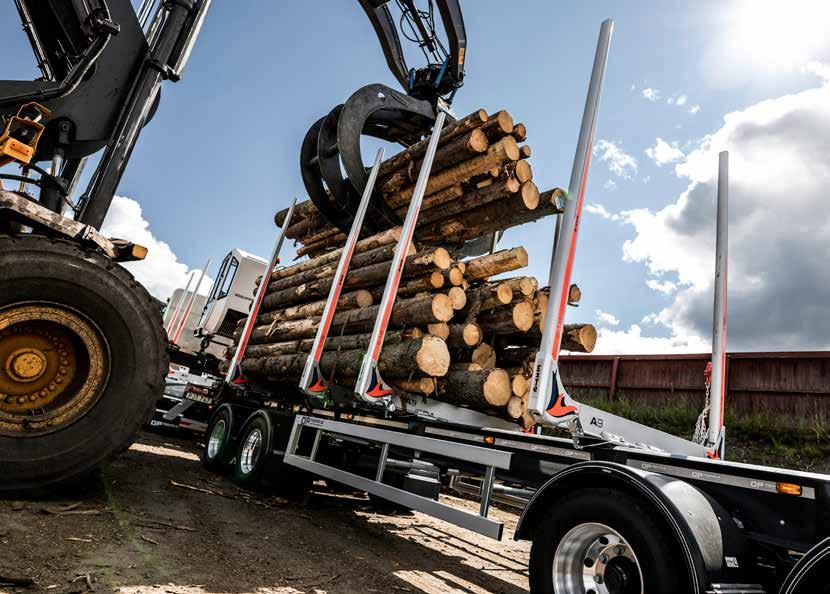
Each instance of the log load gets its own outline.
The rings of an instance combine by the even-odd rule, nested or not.
[[[526,126],[504,109],[491,114],[479,109],[443,128],[412,240],[406,247],[406,259],[380,357],[380,371],[396,390],[493,414],[529,426],[527,407],[532,368],[544,325],[549,289],[540,289],[537,279],[521,274],[529,264],[527,251],[520,245],[475,257],[461,257],[464,242],[562,212],[566,195],[558,187],[541,193],[535,183]],[[242,363],[245,376],[282,385],[297,384],[312,345],[345,243],[345,234],[326,220],[308,200],[298,204],[285,235],[296,243],[298,261],[273,272]],[[344,386],[353,384],[371,338],[402,227],[391,225],[357,241],[320,361],[323,375]],[[424,138],[381,163],[375,191],[401,220],[406,216],[430,138]],[[592,352],[597,332],[590,324],[572,324],[564,327],[561,349],[576,352]],[[276,225],[285,225],[287,208],[274,216]],[[580,300],[575,285],[568,296],[571,303]],[[244,321],[238,323],[235,336],[240,336]],[[227,348],[227,357],[233,356],[234,346]]]

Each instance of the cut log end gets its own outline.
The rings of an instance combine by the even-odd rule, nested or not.
[[[538,188],[534,182],[530,181],[525,181],[521,187],[521,195],[524,206],[529,210],[534,210],[539,206],[540,200],[540,194]]]
[[[454,286],[449,290],[447,294],[451,301],[453,309],[456,311],[462,310],[466,305],[467,301],[467,297],[466,293],[462,287],[458,286]]]
[[[444,376],[448,372],[450,364],[450,353],[444,340],[436,336],[426,335],[421,340],[421,346],[416,355],[416,361],[419,369],[426,375],[437,377]]]
[[[534,320],[534,304],[530,301],[522,301],[514,306],[512,314],[513,322],[518,330],[525,332],[529,330],[533,326]]]
[[[506,409],[508,416],[514,419],[519,419],[522,415],[525,409],[525,404],[523,400],[519,397],[514,395],[508,401]]]
[[[427,332],[432,335],[436,336],[446,341],[450,334],[450,330],[449,325],[444,322],[438,322],[440,323],[429,324],[427,327]]]
[[[452,319],[454,310],[453,307],[452,302],[449,296],[442,294],[433,295],[432,302],[432,312],[436,320],[440,322],[447,322]]]
[[[522,374],[515,374],[512,379],[511,386],[513,394],[521,398],[529,389],[530,385],[528,379]]]
[[[512,395],[512,392],[509,375],[505,370],[499,369],[491,369],[483,385],[483,395],[486,402],[495,407],[501,407],[507,405]]]

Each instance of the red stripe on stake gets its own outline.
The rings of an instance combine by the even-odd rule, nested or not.
[[[581,216],[582,207],[587,179],[587,174],[590,166],[592,143],[588,144],[587,155],[582,177],[576,210],[573,232],[569,248],[569,252],[565,275],[560,300],[557,322],[557,326],[555,331],[552,349],[552,355],[554,359],[558,358],[564,322],[565,309],[567,304],[567,292],[570,285],[570,280],[575,253],[576,242]]]

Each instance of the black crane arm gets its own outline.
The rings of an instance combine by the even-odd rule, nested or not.
[[[414,0],[395,0],[402,13],[400,25],[401,31],[408,40],[418,44],[428,59],[428,65],[418,69],[410,69],[406,62],[398,29],[389,7],[390,0],[358,0],[368,17],[378,37],[390,70],[407,93],[415,97],[434,101],[438,97],[445,97],[451,94],[463,84],[467,41],[466,32],[459,0],[428,0],[428,10],[418,10]],[[448,50],[436,34],[433,13],[433,4],[437,4],[447,37]]]

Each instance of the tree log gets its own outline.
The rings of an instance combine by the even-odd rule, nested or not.
[[[314,341],[313,337],[283,342],[253,345],[246,348],[245,357],[258,358],[282,354],[290,354],[298,352],[310,352]],[[369,345],[372,333],[362,333],[364,334],[337,336],[329,336],[324,345],[324,351],[341,350],[366,349]],[[409,329],[389,331],[384,334],[384,345],[390,345],[409,340],[414,340],[423,338],[424,334],[418,327]]]
[[[441,271],[445,281],[450,283],[451,286],[460,286],[464,279],[464,273],[459,266],[456,265],[448,270]]]
[[[508,285],[513,291],[526,297],[534,295],[538,288],[538,280],[534,277],[520,276],[522,277],[515,277],[507,279],[502,279],[500,282]]]
[[[450,363],[449,352],[444,341],[439,338],[427,335],[420,339],[403,342],[383,347],[378,364],[380,372],[387,377],[406,377],[412,374],[419,373],[430,376],[442,376],[446,374]],[[291,355],[282,355],[258,358],[245,358],[242,363],[243,372],[250,375],[280,378],[299,378],[304,368],[307,356],[304,352]],[[345,351],[330,351],[323,353],[320,359],[320,368],[325,377],[331,377],[333,371],[336,378],[356,378],[366,351],[359,349]]]
[[[514,124],[512,116],[506,110],[501,110],[490,117],[487,122],[482,125],[481,129],[490,141],[495,142],[503,137],[512,133],[514,128]]]
[[[465,291],[459,286],[455,286],[450,288],[447,294],[451,301],[453,309],[456,311],[462,310],[466,306],[467,300],[467,296]]]
[[[519,157],[519,150],[515,140],[511,137],[506,137],[491,146],[485,154],[474,157],[439,172],[431,176],[426,188],[425,195],[429,195],[452,185],[465,182],[474,176],[487,172],[491,167],[498,166],[508,161],[516,161]],[[387,197],[387,203],[394,209],[410,202],[414,191],[414,185],[405,188]]]
[[[526,250],[522,247],[517,247],[512,249],[499,251],[492,254],[485,255],[466,262],[466,267],[465,276],[471,280],[482,280],[495,275],[525,267],[528,265],[528,256]]]
[[[514,419],[519,419],[526,408],[525,404],[521,397],[513,395],[509,400],[506,406],[506,411],[509,416]]]
[[[487,335],[511,334],[517,332],[526,332],[533,327],[534,319],[534,307],[532,301],[521,301],[511,306],[495,308],[491,311],[478,315],[477,321]]]
[[[424,155],[429,142],[429,136],[405,149],[382,163],[378,173],[380,178],[385,178],[412,161]],[[480,128],[488,120],[489,116],[485,110],[480,109],[465,117],[449,124],[443,129],[439,141],[439,146],[462,134],[466,133],[476,128]]]
[[[521,185],[516,179],[506,178],[483,188],[468,192],[460,198],[429,209],[422,212],[418,219],[417,226],[422,227],[429,225],[437,221],[460,214],[477,207],[503,198],[517,192],[521,189]]]
[[[461,324],[453,324],[449,326],[449,335],[446,341],[451,348],[458,348],[475,347],[482,343],[483,337],[483,332],[478,324],[472,322]]]
[[[449,372],[441,383],[444,388],[435,396],[440,400],[480,410],[505,406],[511,397],[510,379],[506,371],[499,369],[489,369],[491,370]]]
[[[449,326],[446,322],[435,322],[437,323],[427,324],[427,332],[442,339],[446,341],[450,333]]]
[[[455,200],[464,196],[464,192],[460,183],[443,189],[435,193],[425,197],[422,203],[422,210],[426,211],[433,208]],[[395,209],[396,214],[403,219],[408,211],[409,203]]]
[[[297,320],[322,316],[327,299],[314,302],[259,314],[257,318],[257,324],[269,324],[275,321]],[[374,300],[370,291],[363,289],[352,292],[341,294],[337,304],[337,311],[343,311],[371,306]],[[244,317],[242,322],[244,326]]]
[[[471,356],[471,362],[476,363],[484,369],[491,369],[495,367],[496,363],[496,355],[494,350],[488,343],[482,343],[473,350]]]
[[[524,123],[519,123],[514,126],[512,131],[512,135],[518,142],[522,142],[526,140],[527,136],[527,131],[526,127]]]
[[[531,166],[527,160],[520,160],[516,162],[513,172],[513,174],[520,183],[524,183],[529,181],[533,178]]]

